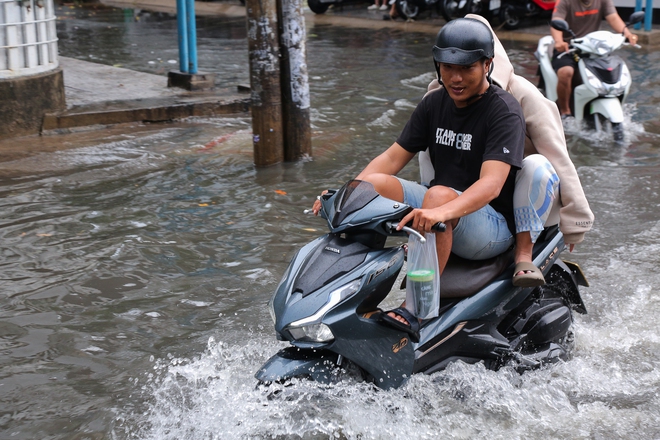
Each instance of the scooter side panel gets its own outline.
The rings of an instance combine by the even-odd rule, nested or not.
[[[585,106],[591,101],[595,99],[599,96],[595,91],[589,88],[585,84],[581,84],[574,89],[574,104],[575,118],[578,122],[583,120],[585,116]]]
[[[459,323],[452,332],[446,335],[440,335],[441,339],[433,344],[428,344],[418,349],[415,364],[415,372],[423,372],[430,374],[446,367],[449,362],[460,360],[467,363],[475,363],[481,361],[486,361],[486,366],[491,368],[497,365],[503,353],[509,349],[509,342],[496,329],[497,321],[480,321],[476,321]]]
[[[325,316],[324,321],[332,329],[335,339],[329,349],[352,361],[372,376],[376,385],[385,389],[400,386],[413,372],[414,355],[413,346],[407,334],[384,324],[378,319],[379,313],[370,298],[384,298],[390,291],[403,265],[403,250],[393,249],[372,259],[371,269],[364,272],[370,274],[358,295],[349,299]],[[355,312],[364,306],[365,302],[371,303],[372,307],[362,312]]]
[[[351,360],[370,374],[373,378],[375,384],[381,388],[386,389],[398,387],[412,375],[414,362],[413,344],[405,333],[398,331],[386,326],[374,319],[355,318],[364,321],[359,325],[360,333],[351,332],[346,334],[337,334],[336,343],[332,345],[332,350]]]

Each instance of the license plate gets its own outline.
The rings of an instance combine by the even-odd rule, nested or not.
[[[492,10],[499,9],[501,5],[501,0],[491,0],[489,4],[489,9]]]

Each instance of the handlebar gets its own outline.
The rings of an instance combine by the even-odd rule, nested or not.
[[[575,48],[571,48],[567,51],[562,53],[557,56],[557,59],[562,58],[563,56],[577,52],[577,49]]]
[[[401,230],[407,233],[416,236],[423,244],[426,240],[425,237],[420,233],[416,230],[407,226],[402,226]],[[446,225],[442,222],[438,222],[431,227],[432,232],[446,232]],[[386,226],[392,230],[394,230],[398,227],[398,223],[387,222]]]
[[[446,224],[442,222],[438,222],[431,227],[431,230],[437,232],[445,232],[446,230]]]

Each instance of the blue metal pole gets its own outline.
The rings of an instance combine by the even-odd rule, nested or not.
[[[195,13],[194,6],[194,0],[186,0],[187,10],[187,21],[188,41],[189,63],[189,68],[188,73],[193,74],[197,74],[197,56],[196,33]]]
[[[653,0],[647,0],[646,3],[645,15],[644,26],[644,30],[650,33],[652,26],[653,4]]]
[[[186,5],[184,0],[176,0],[177,10],[178,41],[179,49],[179,65],[181,73],[188,73],[188,66],[189,62],[188,53],[188,42]]]
[[[642,9],[642,0],[636,0],[635,5],[635,12],[641,11]],[[634,25],[634,29],[637,30],[641,29],[641,23],[638,23]]]

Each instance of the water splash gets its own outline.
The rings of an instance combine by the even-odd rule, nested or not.
[[[293,380],[287,384],[258,385],[252,375],[277,347],[273,342],[253,339],[245,345],[237,346],[209,339],[208,350],[196,359],[168,359],[154,362],[154,373],[143,387],[148,403],[146,412],[128,417],[137,419],[125,425],[129,438],[154,439],[245,439],[249,438],[354,439],[389,439],[403,436],[414,439],[435,439],[441,437],[471,439],[622,438],[634,432],[636,438],[651,438],[660,432],[651,429],[646,437],[638,431],[640,424],[649,425],[658,420],[648,412],[648,406],[658,404],[658,395],[647,388],[642,390],[629,381],[629,374],[615,365],[594,363],[590,356],[588,330],[579,325],[580,347],[575,359],[521,375],[510,369],[493,372],[478,364],[453,363],[445,370],[431,376],[415,375],[399,389],[383,391],[368,383],[347,380],[327,386],[306,380]],[[658,380],[657,372],[647,372],[647,380]],[[646,412],[635,406],[647,407]]]

